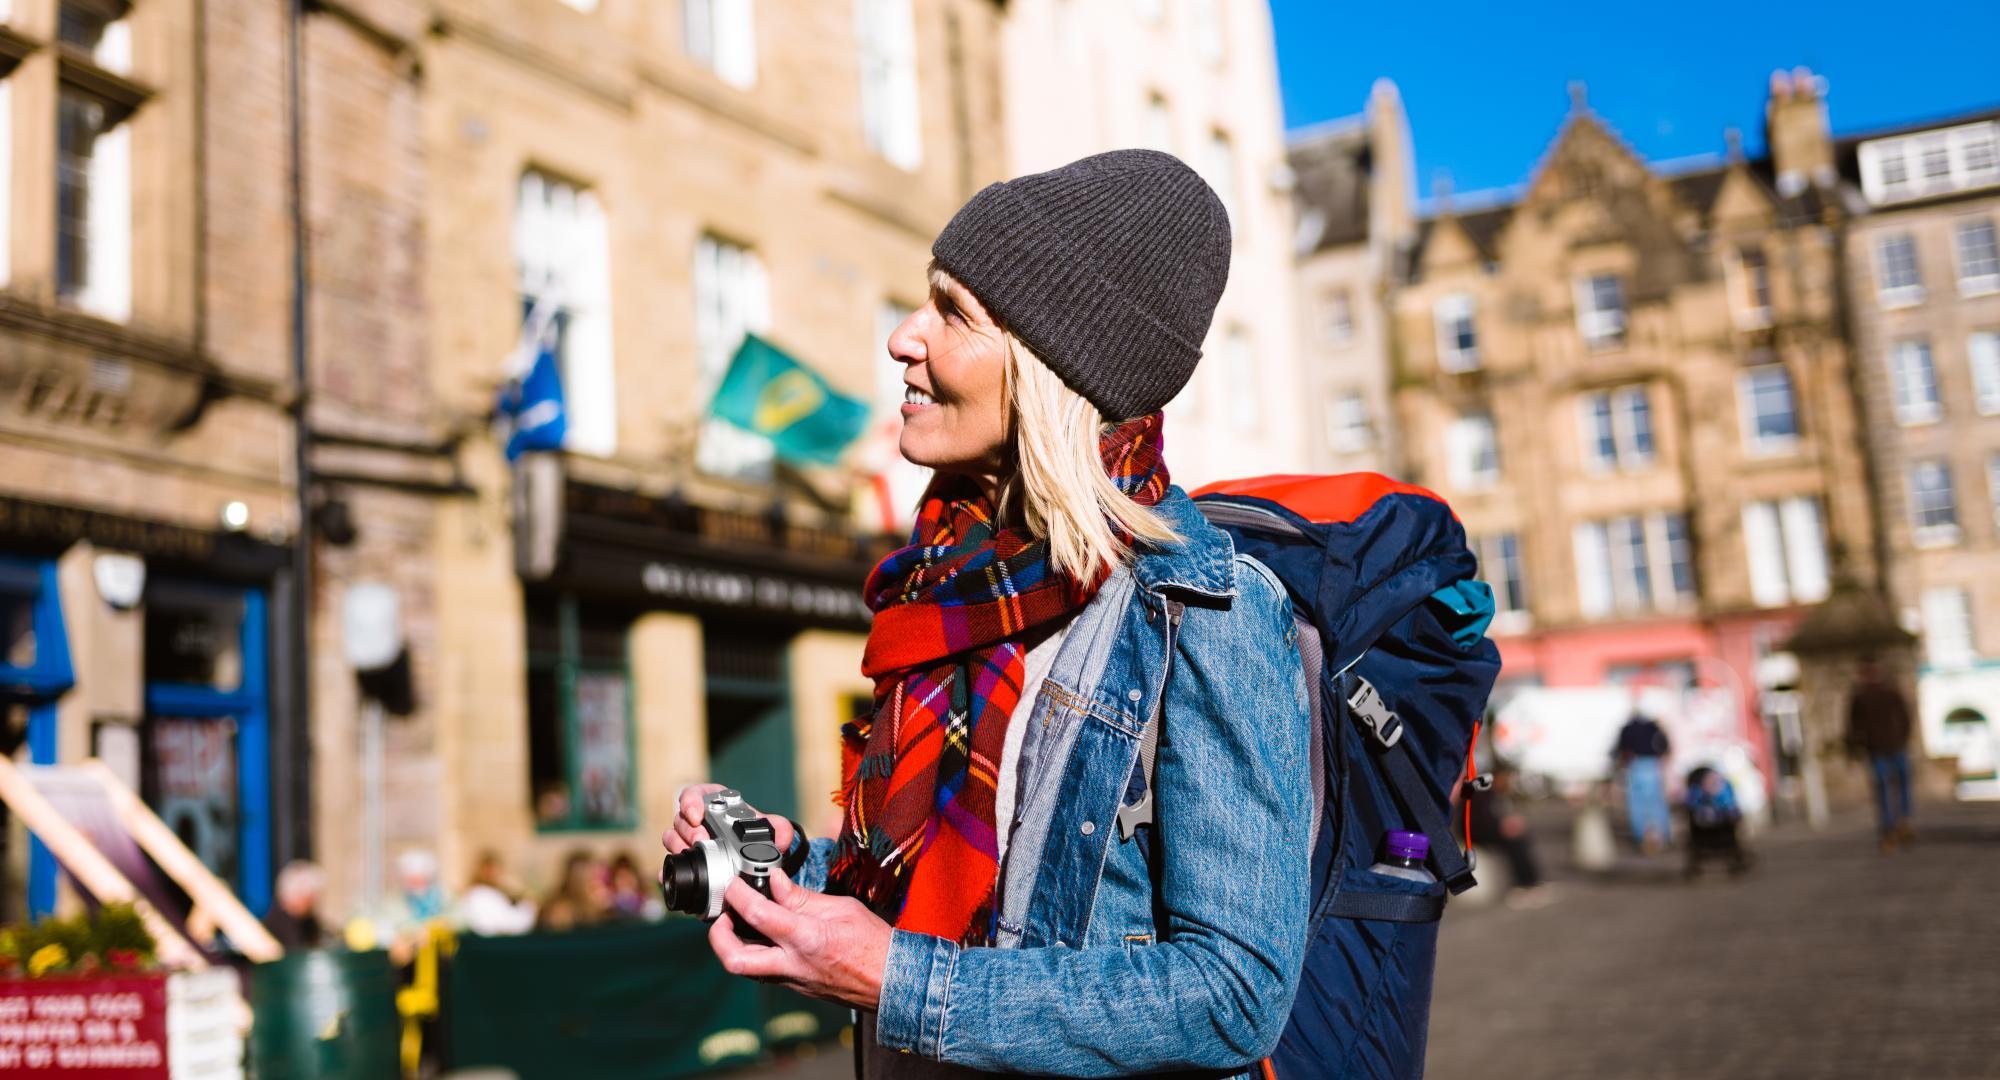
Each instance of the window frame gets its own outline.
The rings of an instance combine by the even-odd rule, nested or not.
[[[1788,366],[1780,360],[1744,368],[1738,375],[1738,401],[1741,433],[1745,448],[1760,456],[1788,453],[1798,449],[1802,441],[1802,427],[1796,386]],[[1775,434],[1764,434],[1762,422],[1766,415],[1758,406],[1761,394],[1756,384],[1759,378],[1775,375],[1782,379],[1787,414],[1790,418],[1790,432]]]
[[[528,809],[537,834],[627,832],[639,826],[640,762],[637,751],[636,698],[632,657],[632,627],[628,622],[622,636],[620,660],[614,661],[582,656],[579,603],[577,594],[567,591],[556,594],[558,648],[556,655],[524,650],[524,674],[532,678],[537,671],[550,673],[554,676],[559,740],[563,748],[563,780],[568,787],[569,803],[567,815],[561,821],[543,822],[536,813],[534,802],[539,793],[530,786]],[[615,821],[587,819],[582,815],[579,742],[580,738],[575,691],[578,674],[618,674],[625,683],[626,817]]]
[[[1498,439],[1497,419],[1490,410],[1470,410],[1454,416],[1448,429],[1448,473],[1456,489],[1469,492],[1489,491],[1498,486],[1505,471]],[[1482,429],[1485,434],[1484,441],[1475,446],[1466,433]]]
[[[2000,291],[2000,228],[1992,217],[1961,219],[1953,226],[1953,242],[1958,291],[1961,296],[1978,296]],[[1985,266],[1983,272],[1968,273],[1968,238],[1982,230],[1986,234]]]
[[[740,90],[752,89],[759,80],[758,36],[756,32],[755,0],[681,0],[682,10],[681,26],[683,54],[715,75],[726,84]],[[697,21],[696,10],[706,13]]]
[[[1348,388],[1334,392],[1328,404],[1326,432],[1330,449],[1337,454],[1348,455],[1366,452],[1374,447],[1376,438],[1366,395],[1358,389]]]
[[[1891,342],[1889,360],[1893,409],[1899,425],[1906,427],[1937,423],[1943,415],[1934,354],[1928,337],[1909,336]],[[1906,390],[1928,386],[1928,398],[1918,399],[1906,394]],[[1921,360],[1920,366],[1905,366],[1905,352]],[[1920,367],[1925,379],[1913,381],[1912,376]]]
[[[1971,589],[1957,585],[1935,585],[1924,588],[1920,596],[1920,610],[1924,635],[1925,661],[1927,667],[1953,669],[1970,666],[1979,660],[1977,626],[1972,608]],[[1954,635],[1962,645],[1962,652],[1948,653],[1934,646],[1933,630],[1942,607],[1948,603],[1954,608],[1953,618],[1962,633]]]
[[[1916,235],[1906,229],[1877,233],[1874,245],[1874,268],[1878,304],[1885,308],[1901,308],[1921,303],[1925,296],[1919,252]],[[1897,261],[1890,256],[1892,247],[1907,248],[1909,281],[1899,284],[1892,281],[1892,269]]]
[[[698,236],[693,259],[693,286],[697,401],[705,405],[718,389],[745,334],[769,334],[771,323],[769,275],[757,248],[707,229]],[[776,461],[775,446],[766,438],[704,414],[700,422],[695,459],[697,468],[706,476],[760,482],[771,477]],[[732,328],[739,332],[726,344]],[[740,297],[731,290],[744,290]]]
[[[1942,547],[1956,544],[1961,536],[1953,472],[1949,461],[1942,458],[1926,458],[1912,462],[1906,471],[1905,477],[1913,544],[1920,548]],[[1939,486],[1928,488],[1920,486],[1919,477],[1928,471],[1943,481]],[[1942,500],[1934,505],[1925,505],[1926,494]],[[1926,516],[1937,515],[1945,520],[1926,521]]]
[[[1968,367],[1973,383],[1976,411],[1983,416],[2000,415],[2000,328],[1981,328],[1968,332],[1966,342]]]
[[[1577,278],[1575,288],[1576,326],[1587,348],[1592,351],[1607,351],[1616,349],[1626,344],[1629,332],[1629,297],[1622,274],[1612,271],[1596,271]],[[1609,282],[1614,305],[1601,308],[1598,285]]]
[[[877,156],[906,171],[916,171],[923,163],[922,98],[919,88],[917,31],[913,0],[854,0],[863,141]]]
[[[1761,329],[1769,327],[1773,321],[1773,305],[1769,261],[1762,244],[1742,244],[1734,248],[1729,262],[1733,272],[1732,309],[1737,326],[1742,329]]]
[[[593,187],[530,165],[517,177],[512,236],[515,287],[524,326],[537,318],[536,307],[545,302],[554,306],[544,317],[558,334],[555,354],[563,385],[564,450],[606,458],[616,453],[620,440],[617,355],[612,322],[608,216]],[[533,355],[523,355],[516,361],[524,372]]]
[[[1353,345],[1356,330],[1354,316],[1353,291],[1349,286],[1342,285],[1323,290],[1320,295],[1321,318],[1320,323],[1323,339],[1327,344],[1337,348]]]
[[[1477,318],[1478,306],[1477,297],[1469,291],[1459,290],[1440,297],[1433,306],[1433,317],[1439,366],[1442,371],[1452,374],[1462,374],[1479,370],[1482,366]],[[1470,346],[1462,346],[1459,339],[1470,336]],[[1462,322],[1465,334],[1459,333]]]
[[[1637,384],[1585,393],[1578,398],[1586,467],[1597,473],[1645,471],[1657,463],[1657,437],[1651,414],[1650,385]],[[1605,453],[1607,437],[1609,441],[1609,455]]]
[[[2000,183],[2000,122],[1982,121],[1866,141],[1857,150],[1864,194],[1869,204],[1878,205],[1906,201],[1954,191],[1985,187]],[[1925,167],[1924,150],[1942,145],[1948,166],[1943,178],[1935,180]],[[1898,176],[1888,175],[1893,164]]]

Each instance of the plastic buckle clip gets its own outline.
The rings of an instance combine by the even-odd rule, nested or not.
[[[1468,778],[1468,785],[1472,790],[1480,792],[1490,791],[1494,784],[1494,777],[1492,773],[1482,773]]]
[[[1399,742],[1404,732],[1403,723],[1394,711],[1389,709],[1377,691],[1367,680],[1356,678],[1356,691],[1346,700],[1349,707],[1366,725],[1384,749],[1392,748]]]

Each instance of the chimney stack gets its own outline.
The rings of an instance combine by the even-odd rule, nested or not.
[[[1826,81],[1802,66],[1788,72],[1781,70],[1773,73],[1767,103],[1765,141],[1776,173],[1778,191],[1785,196],[1797,195],[1809,185],[1832,186],[1835,179],[1832,138],[1825,101]]]

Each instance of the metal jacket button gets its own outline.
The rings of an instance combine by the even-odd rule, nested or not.
[[[1138,702],[1142,696],[1142,690],[1135,688],[1128,691],[1128,701]]]
[[[1096,827],[1094,823],[1086,820],[1080,825],[1080,830],[1083,835],[1088,836],[1093,834]]]

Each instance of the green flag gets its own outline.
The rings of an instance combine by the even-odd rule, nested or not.
[[[746,335],[711,403],[710,413],[739,427],[771,439],[780,457],[826,465],[836,463],[842,451],[866,428],[869,410],[863,402],[838,393],[815,371],[773,345],[753,335]]]

